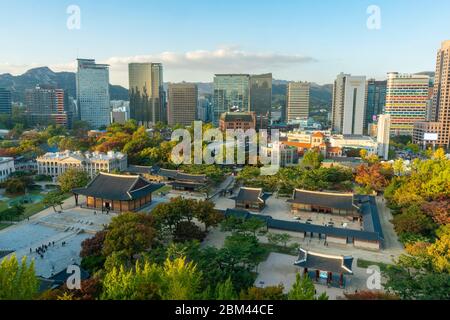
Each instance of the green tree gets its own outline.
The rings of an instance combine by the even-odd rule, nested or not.
[[[140,152],[146,148],[152,147],[152,141],[150,137],[146,131],[145,127],[141,126],[133,134],[130,141],[125,144],[122,151],[128,155],[128,159],[130,164],[139,165],[146,161],[140,156]]]
[[[56,206],[60,206],[62,211],[63,197],[63,196],[60,192],[56,191],[54,191],[47,194],[46,194],[43,200],[43,204],[47,207],[52,207],[56,213]]]
[[[415,154],[418,154],[420,152],[420,148],[417,144],[409,143],[406,146],[407,150],[408,149]]]
[[[108,228],[103,247],[103,255],[107,256],[115,252],[123,252],[130,260],[135,255],[146,251],[151,248],[152,245],[156,236],[156,232],[153,226],[154,224],[153,218],[147,215],[139,213],[125,213],[113,218]]]
[[[86,172],[73,168],[68,170],[61,175],[59,176],[58,181],[60,185],[62,193],[67,193],[72,191],[72,190],[76,188],[80,188],[84,187],[88,184],[90,180],[88,175]]]
[[[288,294],[288,299],[291,300],[326,300],[329,298],[324,294],[316,298],[316,291],[312,280],[307,276],[302,276],[298,273],[296,277],[296,281],[291,289]]]
[[[427,216],[422,212],[418,206],[413,205],[403,210],[401,214],[394,216],[393,222],[395,230],[398,234],[406,233],[410,233],[424,235],[428,235],[434,230],[435,226],[431,218]]]
[[[157,225],[159,230],[163,230],[167,228],[170,232],[172,234],[179,222],[180,222],[184,219],[183,212],[184,208],[181,208],[171,203],[161,203],[156,206],[152,211],[152,216],[154,217],[156,225]]]
[[[401,299],[408,300],[450,300],[450,274],[447,272],[436,272],[432,267],[428,259],[424,259],[419,256],[402,255],[393,267],[392,265],[383,272],[387,279],[385,286],[389,291],[398,295]]]
[[[109,300],[157,300],[161,299],[168,300],[192,300],[196,298],[200,295],[199,288],[200,290],[201,273],[197,270],[196,265],[191,262],[187,263],[185,258],[178,258],[172,261],[167,259],[162,266],[146,261],[142,263],[136,262],[135,268],[127,268],[123,265],[118,268],[114,267],[106,274],[103,283],[103,289],[102,299]]]
[[[400,158],[400,159],[395,160],[393,166],[394,174],[397,176],[402,176],[406,173],[404,160]]]
[[[246,219],[239,227],[238,232],[250,233],[254,235],[256,238],[257,233],[263,230],[267,229],[267,225],[265,221],[257,218],[249,218],[251,219]]]
[[[20,220],[20,219],[25,212],[25,208],[22,204],[18,203],[15,203],[12,207],[11,209],[14,210],[14,214],[17,219]]]
[[[20,264],[14,254],[9,258],[4,258],[0,263],[0,300],[30,300],[34,298],[38,292],[39,282],[35,274],[34,262],[27,263],[26,256],[22,260]]]
[[[119,267],[113,267],[105,276],[103,280],[103,292],[100,299],[107,300],[160,300],[160,269],[156,264],[152,264],[145,262],[143,266],[137,261],[135,268],[128,269],[123,264]]]
[[[23,179],[17,178],[9,178],[4,184],[6,193],[14,195],[25,194],[27,186]]]
[[[215,204],[210,201],[199,201],[196,205],[194,209],[195,210],[194,215],[197,219],[205,225],[205,232],[207,232],[210,227],[214,227],[218,226],[221,221],[223,220],[223,216],[215,210]]]
[[[241,300],[256,300],[260,301],[269,300],[285,300],[286,296],[284,293],[284,286],[280,284],[281,285],[275,286],[270,286],[262,288],[256,287],[252,287],[245,291],[241,292],[240,297]]]
[[[237,300],[237,295],[234,288],[231,278],[228,278],[226,281],[217,285],[216,290],[215,296],[216,300]]]
[[[204,240],[205,236],[205,232],[204,232],[196,225],[192,222],[188,221],[183,221],[179,223],[178,223],[174,231],[173,238],[174,242],[187,242],[195,240],[200,241],[200,242]]]
[[[188,263],[184,257],[173,260],[167,259],[163,266],[162,291],[162,298],[166,300],[189,300],[196,299],[198,296],[202,274],[198,272],[197,267],[192,261]]]
[[[260,244],[257,237],[252,234],[244,233],[234,233],[234,234],[226,238],[223,249],[221,252],[225,257],[230,267],[233,268],[237,265],[240,265],[250,271],[254,269],[262,260],[267,252]]]
[[[283,244],[284,247],[287,247],[287,243],[291,240],[292,237],[288,234],[284,233],[285,234],[271,233],[268,236],[268,242],[274,245],[278,245]]]
[[[306,168],[316,169],[320,168],[322,163],[324,159],[323,155],[318,151],[314,150],[310,150],[305,154],[302,162],[303,166],[308,167]]]

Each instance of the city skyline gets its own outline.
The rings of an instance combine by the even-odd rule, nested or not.
[[[348,1],[338,6],[331,2],[311,3],[286,0],[281,6],[271,6],[268,1],[259,2],[257,7],[252,1],[240,4],[238,13],[234,10],[236,2],[218,3],[199,2],[188,4],[179,1],[157,2],[107,6],[82,0],[76,3],[81,11],[80,30],[69,30],[66,26],[66,21],[70,15],[66,11],[70,4],[66,2],[55,4],[46,0],[36,9],[29,0],[7,5],[9,10],[0,10],[0,30],[9,30],[3,36],[4,43],[9,43],[0,54],[0,73],[20,74],[33,67],[48,66],[55,71],[76,71],[76,58],[95,58],[98,62],[110,64],[111,82],[128,87],[128,63],[135,62],[162,63],[165,67],[165,79],[170,82],[211,82],[215,73],[247,73],[256,74],[272,72],[275,79],[294,81],[308,81],[323,84],[332,82],[337,73],[365,74],[368,78],[385,79],[388,72],[414,73],[434,70],[436,51],[442,40],[447,38],[445,13],[450,9],[450,4],[442,1],[438,7],[419,3],[409,7],[406,1],[379,1],[375,4],[380,8],[381,29],[373,30],[368,28],[367,21],[370,16],[367,10],[373,3],[365,1]],[[39,37],[26,37],[31,31],[55,37],[59,40],[42,47]],[[317,21],[312,13],[319,11],[323,19]],[[157,27],[158,32],[148,36],[148,31]],[[154,19],[146,19],[146,12],[152,12]],[[189,12],[189,19],[178,19]],[[415,24],[417,18],[428,22]],[[229,17],[233,17],[231,25],[227,22]],[[19,15],[23,19],[11,19]]]

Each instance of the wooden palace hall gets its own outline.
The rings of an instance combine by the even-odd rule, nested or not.
[[[152,202],[152,193],[161,188],[162,184],[154,184],[149,182],[140,176],[136,175],[121,175],[105,173],[100,173],[85,187],[71,190],[75,196],[76,206],[80,205],[92,209],[96,209],[104,211],[122,212],[131,211],[136,211],[148,205]],[[86,197],[86,203],[80,203],[79,195]]]
[[[319,284],[322,284],[331,287],[335,287],[344,288],[346,285],[346,275],[353,275],[352,265],[353,265],[354,258],[350,256],[337,256],[318,253],[310,251],[300,248],[300,252],[298,260],[294,264],[303,269],[303,275],[309,277]]]

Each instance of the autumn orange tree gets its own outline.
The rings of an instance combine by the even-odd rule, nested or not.
[[[378,162],[369,165],[365,164],[361,165],[357,168],[355,180],[358,184],[364,187],[366,191],[371,191],[380,192],[384,190],[388,186],[393,175],[393,171],[391,165],[382,164]]]

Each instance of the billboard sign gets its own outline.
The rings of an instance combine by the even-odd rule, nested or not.
[[[427,141],[437,141],[438,139],[438,134],[436,133],[425,133],[424,136],[424,140]]]

